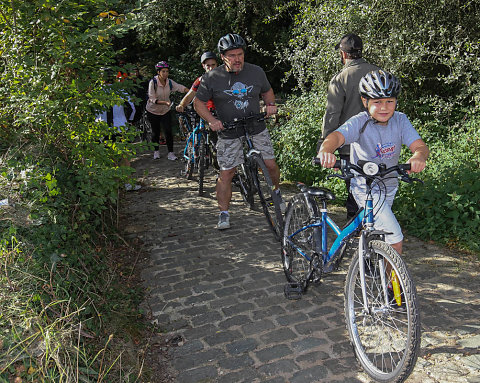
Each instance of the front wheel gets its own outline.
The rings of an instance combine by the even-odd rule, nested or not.
[[[141,132],[141,140],[144,142],[151,143],[153,134],[150,122],[149,121],[147,115],[146,110],[144,110],[140,119],[139,124],[139,128]]]
[[[283,217],[280,206],[281,200],[280,194],[276,192],[268,170],[262,158],[257,156],[253,157],[254,163],[254,170],[252,173],[254,184],[257,190],[262,207],[268,223],[273,232],[276,239],[280,241],[283,233]]]
[[[186,147],[184,151],[184,156],[185,166],[184,173],[185,177],[189,180],[192,179],[193,172],[195,160],[194,157],[194,152],[193,139],[189,138],[187,141]]]
[[[404,382],[413,370],[418,356],[421,338],[420,319],[415,286],[403,260],[397,252],[389,245],[382,241],[373,240],[369,242],[364,261],[365,277],[365,291],[368,304],[365,311],[360,270],[358,253],[352,260],[348,272],[345,285],[345,312],[347,329],[357,358],[365,372],[378,382]],[[399,287],[398,292],[394,294],[390,284],[396,274]]]
[[[198,193],[201,196],[203,193],[204,180],[204,176],[206,164],[206,144],[205,137],[202,133],[199,138],[198,155],[198,180],[199,184]]]

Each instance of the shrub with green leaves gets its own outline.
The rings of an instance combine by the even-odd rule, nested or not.
[[[105,367],[97,357],[102,354],[104,330],[103,317],[111,307],[101,301],[103,290],[113,279],[108,272],[108,266],[96,248],[103,244],[102,234],[113,232],[120,187],[131,178],[132,169],[121,165],[123,159],[134,155],[138,147],[132,143],[135,131],[123,132],[115,142],[109,138],[118,131],[94,120],[98,112],[121,102],[132,89],[132,81],[117,82],[108,88],[104,85],[102,67],[109,66],[116,71],[113,41],[135,25],[135,15],[114,12],[115,1],[52,2],[40,0],[28,1],[0,1],[1,52],[0,69],[0,199],[8,198],[10,204],[0,210],[0,263],[6,274],[0,277],[2,291],[12,290],[8,297],[12,305],[1,299],[0,330],[0,379],[10,378],[13,366],[23,362],[33,368],[30,379],[41,377],[46,382],[69,381],[99,381],[105,374]]]
[[[403,186],[400,190],[394,206],[399,219],[411,234],[421,238],[428,238],[446,244],[452,245],[475,252],[480,253],[480,240],[476,234],[480,223],[480,143],[477,119],[474,118],[471,122],[452,130],[448,138],[429,142],[431,152],[426,168],[419,176],[425,181],[424,185],[415,184],[408,187]],[[468,127],[475,121],[474,126]]]

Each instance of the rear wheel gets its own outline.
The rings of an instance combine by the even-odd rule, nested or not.
[[[236,173],[234,177],[234,184],[238,187],[244,201],[244,202],[248,204],[252,210],[254,206],[254,194],[255,192],[253,183],[249,168],[244,164],[239,164],[236,170]]]
[[[255,186],[260,199],[261,204],[268,223],[273,232],[276,239],[279,240],[282,238],[283,228],[283,218],[280,206],[281,198],[279,194],[274,190],[274,186],[267,168],[262,158],[257,156],[252,158],[255,162],[256,170],[252,174]]]
[[[314,200],[308,204],[305,195],[301,192],[292,198],[288,205],[285,217],[285,222],[282,241],[282,251],[281,255],[283,268],[288,282],[298,284],[306,288],[308,279],[311,274],[311,266],[317,255],[315,248],[315,236],[321,235],[320,229],[312,227],[304,228],[314,221],[315,213],[311,210],[316,210],[317,207]],[[317,266],[321,272],[321,261]]]
[[[348,272],[345,287],[345,312],[347,329],[357,358],[365,372],[378,382],[404,382],[413,370],[418,356],[421,338],[420,319],[416,295],[416,288],[402,258],[391,246],[382,241],[372,240],[369,244],[364,264],[365,268],[365,287],[369,310],[365,311],[362,293],[358,252],[352,260]],[[398,278],[399,289],[396,295],[387,285],[391,279],[391,269]]]

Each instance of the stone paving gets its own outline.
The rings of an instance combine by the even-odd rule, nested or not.
[[[231,229],[222,232],[216,231],[217,209],[214,189],[215,175],[209,172],[204,196],[198,197],[196,179],[189,181],[181,176],[182,161],[166,161],[166,151],[160,160],[153,160],[151,153],[140,155],[132,164],[143,187],[140,191],[126,193],[121,208],[122,214],[128,218],[125,228],[127,238],[138,238],[143,242],[146,256],[142,266],[142,277],[148,298],[145,304],[149,309],[152,319],[169,339],[169,359],[159,359],[159,363],[167,363],[174,381],[179,383],[210,382],[227,383],[248,382],[293,383],[326,382],[351,383],[372,381],[357,365],[345,328],[343,309],[343,285],[350,257],[346,257],[340,270],[325,277],[322,284],[311,288],[300,301],[285,300],[283,289],[286,282],[280,262],[280,245],[274,239],[261,212],[247,209],[238,192],[234,191],[231,209]],[[405,259],[416,281],[422,316],[422,343],[420,356],[414,371],[408,379],[409,383],[448,383],[453,382],[480,383],[480,301],[479,262],[463,254],[456,258],[456,253],[407,236],[404,247]],[[165,382],[160,378],[150,383]],[[339,218],[345,214],[340,208]]]

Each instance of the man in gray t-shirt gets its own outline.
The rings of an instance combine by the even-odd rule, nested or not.
[[[265,103],[267,116],[277,113],[274,93],[262,68],[244,61],[245,40],[237,34],[227,34],[218,41],[218,48],[224,64],[203,75],[194,102],[194,107],[197,112],[208,124],[213,131],[218,131],[217,158],[220,168],[220,174],[217,181],[216,190],[217,199],[220,212],[217,226],[219,230],[228,229],[230,224],[228,211],[232,194],[232,179],[235,174],[237,166],[243,162],[243,145],[238,136],[242,133],[235,129],[224,132],[223,123],[236,119],[260,113],[260,96]],[[277,192],[280,193],[279,186],[280,172],[275,160],[273,149],[268,131],[263,121],[252,121],[251,134],[254,146],[261,153]],[[209,100],[213,101],[218,117],[213,116],[206,104]],[[285,204],[282,199],[281,209],[285,210]]]

